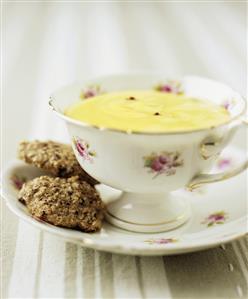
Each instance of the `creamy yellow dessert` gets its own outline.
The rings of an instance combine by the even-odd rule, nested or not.
[[[127,131],[150,132],[165,132],[186,131],[207,128],[227,122],[230,118],[229,112],[223,107],[204,100],[192,98],[180,94],[166,93],[155,91],[124,91],[107,93],[79,101],[67,108],[64,114],[78,121],[105,128],[117,129]]]

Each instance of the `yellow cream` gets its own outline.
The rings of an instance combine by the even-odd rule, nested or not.
[[[123,91],[103,94],[94,97],[79,101],[66,109],[65,115],[77,120],[93,125],[105,128],[117,129],[127,131],[150,132],[165,132],[186,131],[207,128],[227,122],[230,118],[228,111],[222,107],[214,104],[208,101],[187,97],[183,95],[153,91]]]

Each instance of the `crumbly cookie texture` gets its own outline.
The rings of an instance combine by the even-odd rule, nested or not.
[[[77,228],[86,232],[93,232],[99,230],[101,227],[105,209],[104,204],[95,188],[90,185],[76,176],[68,178],[63,178],[44,176],[42,176],[25,183],[19,193],[19,201],[25,204],[30,214],[34,217],[57,226],[72,228]]]
[[[84,171],[81,167],[76,158],[70,145],[60,143],[52,141],[46,141],[44,142],[35,140],[31,142],[26,141],[22,141],[19,145],[18,153],[18,157],[25,162],[33,165],[39,168],[46,170],[55,176],[64,177],[79,176],[83,180],[88,182],[89,184],[94,185],[98,183],[98,182]]]

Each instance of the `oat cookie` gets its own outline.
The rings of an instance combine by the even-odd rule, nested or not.
[[[89,184],[94,185],[98,183],[98,182],[84,171],[81,167],[76,158],[70,145],[64,144],[58,142],[50,141],[41,142],[36,140],[31,142],[26,141],[20,142],[18,153],[18,157],[25,162],[33,165],[37,167],[48,171],[55,176],[64,177],[66,178],[77,175],[83,180],[87,181]]]
[[[76,176],[68,178],[57,178],[46,176],[41,176],[30,181],[24,184],[19,194],[19,201],[25,204],[30,214],[34,217],[57,226],[80,229],[86,232],[93,232],[98,230],[101,228],[105,210],[104,205],[97,191],[90,185]]]

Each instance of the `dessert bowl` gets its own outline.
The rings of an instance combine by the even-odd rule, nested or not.
[[[104,184],[123,191],[121,196],[108,204],[106,217],[109,222],[123,229],[139,232],[160,232],[169,230],[180,226],[190,218],[191,210],[187,198],[175,196],[172,192],[182,188],[194,189],[203,184],[215,182],[227,179],[238,174],[248,167],[247,161],[224,172],[212,174],[208,173],[221,151],[226,147],[234,133],[244,123],[244,116],[246,109],[245,100],[235,91],[223,84],[209,79],[193,76],[187,76],[178,81],[167,81],[165,74],[151,73],[132,73],[107,76],[89,80],[80,84],[76,83],[62,88],[52,94],[49,103],[55,113],[64,120],[68,129],[74,152],[80,165],[93,177]],[[159,85],[162,92],[175,92],[179,90],[188,96],[207,100],[218,105],[221,105],[230,112],[230,120],[223,124],[204,129],[185,131],[154,133],[116,130],[95,126],[72,119],[64,114],[65,109],[72,104],[82,96],[86,99],[101,92],[107,92],[136,89],[143,90],[151,89]]]

